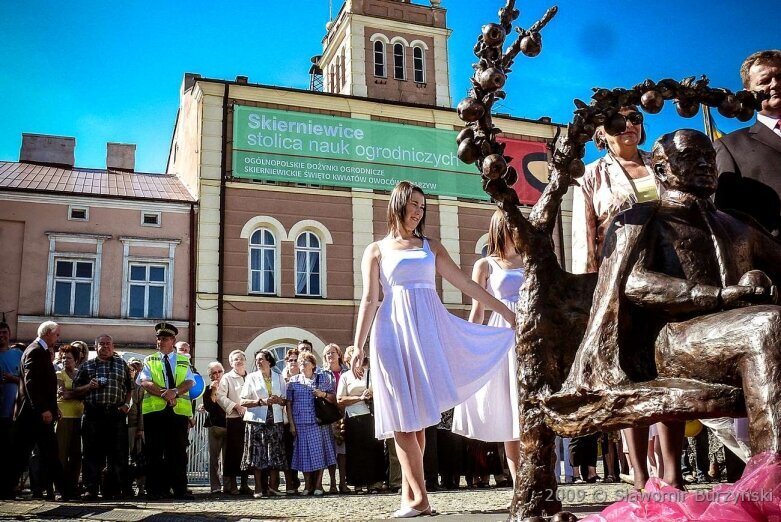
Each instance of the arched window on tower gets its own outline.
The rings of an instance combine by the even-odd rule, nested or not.
[[[394,61],[394,78],[400,80],[406,79],[405,68],[405,50],[404,46],[400,43],[396,43],[393,47]]]
[[[416,45],[413,49],[413,63],[414,81],[417,83],[425,83],[425,52],[423,48]]]
[[[385,78],[386,76],[385,49],[385,46],[383,42],[379,40],[374,42],[374,76]]]

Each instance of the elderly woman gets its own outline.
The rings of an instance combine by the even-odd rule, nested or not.
[[[343,372],[337,388],[337,403],[345,409],[346,480],[349,485],[355,487],[357,492],[361,490],[379,492],[384,478],[384,443],[374,437],[374,419],[371,407],[372,396],[371,383],[371,372],[369,368],[369,357],[363,359],[363,375],[358,379],[353,371]]]
[[[332,430],[330,425],[321,425],[316,422],[315,397],[322,398],[332,403],[336,403],[333,380],[315,372],[316,360],[312,352],[304,352],[299,355],[298,362],[302,372],[290,378],[287,389],[287,398],[290,408],[290,428],[295,437],[292,464],[292,468],[304,472],[306,494],[320,496],[324,492],[316,486],[321,483],[323,470],[336,462],[336,457]]]
[[[240,395],[247,375],[245,353],[240,350],[233,350],[228,357],[232,370],[224,375],[217,388],[217,401],[226,414],[226,434],[227,440],[223,463],[223,492],[233,495],[244,494],[248,495],[253,493],[247,485],[248,473],[241,470],[241,461],[244,445],[244,416],[246,409],[241,403]],[[237,475],[241,475],[241,488],[237,488],[236,479]]]
[[[343,493],[349,493],[350,491],[346,484],[346,447],[344,441],[344,421],[342,419],[332,424],[332,428],[334,432],[337,458],[337,465],[329,466],[328,470],[330,478],[330,485],[329,493],[333,494],[337,493],[336,478],[336,469],[338,464],[339,474],[339,481],[338,492]],[[324,347],[322,354],[324,374],[328,375],[334,382],[334,389],[337,389],[342,375],[349,369],[344,363],[340,347],[334,343],[330,343]]]
[[[57,404],[61,414],[55,428],[60,460],[63,470],[64,478],[63,483],[66,490],[59,492],[65,497],[74,497],[77,493],[81,464],[81,420],[84,408],[83,402],[74,386],[74,379],[77,372],[76,359],[80,354],[79,347],[73,344],[63,346],[59,351],[59,358],[63,368],[56,373],[58,393],[57,398]]]
[[[244,418],[246,422],[244,451],[242,461],[242,469],[254,471],[255,481],[255,498],[284,495],[279,490],[279,470],[287,469],[287,461],[284,448],[283,407],[286,403],[286,385],[280,374],[272,370],[276,364],[276,359],[270,351],[262,350],[257,353],[255,361],[258,370],[248,375],[241,393],[241,404],[247,408]]]
[[[286,495],[296,495],[301,484],[297,469],[292,468],[292,460],[295,437],[291,431],[291,427],[289,406],[286,406],[285,422],[284,427],[284,443],[288,466],[285,472],[286,482]],[[289,348],[286,353],[285,360],[286,364],[282,374],[283,379],[287,385],[291,376],[300,374],[300,367],[298,363],[299,350],[296,348]]]
[[[217,401],[217,391],[224,374],[224,368],[221,363],[214,361],[209,363],[207,373],[211,383],[203,395],[203,409],[208,414],[204,426],[208,427],[209,469],[210,488],[212,494],[220,494],[221,487],[219,469],[220,457],[224,459],[227,443],[226,414]]]
[[[89,348],[87,344],[83,341],[73,341],[70,345],[77,349],[76,360],[76,367],[77,369],[85,362],[89,359]]]
[[[143,418],[143,410],[142,405],[145,392],[143,387],[134,382],[138,374],[143,368],[143,362],[137,358],[131,358],[128,362],[128,366],[133,384],[131,395],[131,405],[128,411],[127,417],[128,435],[128,454],[134,463],[138,461],[138,457],[142,454],[143,446],[144,427]],[[132,483],[134,478],[138,487],[138,496],[142,495],[144,491],[145,478],[143,474],[143,470],[135,469],[136,476],[127,476],[126,493],[132,493]]]

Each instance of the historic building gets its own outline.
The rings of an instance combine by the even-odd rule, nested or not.
[[[196,215],[196,201],[176,176],[134,172],[135,145],[108,143],[106,169],[86,169],[74,167],[75,138],[24,134],[19,162],[0,162],[0,278],[3,290],[0,294],[0,310],[11,327],[12,338],[28,343],[36,337],[38,324],[46,320],[55,320],[63,326],[63,342],[84,339],[91,347],[96,336],[105,333],[112,335],[118,349],[136,351],[155,347],[152,325],[165,319],[179,327],[181,340],[190,336],[191,231]]]
[[[446,13],[436,2],[424,6],[397,0],[348,0],[328,27],[321,54],[313,59],[311,91],[252,84],[244,75],[231,81],[186,74],[182,84],[179,108],[166,172],[179,178],[199,201],[195,263],[195,354],[198,367],[215,358],[225,362],[232,349],[245,350],[250,358],[258,349],[273,348],[280,354],[303,337],[312,341],[319,352],[325,343],[351,344],[361,289],[360,259],[366,246],[386,233],[386,208],[390,191],[398,180],[411,179],[428,193],[426,234],[442,241],[456,262],[468,272],[485,247],[487,226],[495,207],[487,200],[474,167],[458,162],[454,138],[463,125],[452,106],[448,68]],[[496,120],[521,179],[515,187],[525,202],[532,203],[546,182],[546,146],[557,130],[548,122],[497,116]],[[452,312],[465,316],[471,302],[447,282],[439,282],[443,302]]]

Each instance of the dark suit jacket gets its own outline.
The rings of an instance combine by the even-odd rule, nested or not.
[[[54,417],[57,418],[57,387],[56,374],[49,350],[44,349],[42,345],[37,341],[30,344],[24,352],[21,361],[21,379],[20,388],[21,398],[18,416],[39,416],[46,411],[51,411]]]
[[[752,216],[770,231],[781,229],[779,217],[781,210],[781,138],[762,123],[756,122],[753,126],[741,129],[728,134],[715,142],[714,147],[717,153],[716,161],[719,174],[719,185],[715,198],[717,207],[724,210],[731,209],[738,210]]]

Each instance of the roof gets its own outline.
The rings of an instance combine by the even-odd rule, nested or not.
[[[19,162],[0,162],[0,189],[29,192],[60,193],[64,192],[84,196],[150,200],[191,203],[196,201],[177,176],[171,175],[77,168],[67,168]]]

